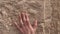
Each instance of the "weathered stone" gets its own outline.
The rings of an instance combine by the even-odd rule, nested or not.
[[[21,13],[19,12],[26,11],[28,12],[30,16],[29,15],[30,19],[31,24],[32,23],[34,18],[36,18],[38,21],[38,27],[36,32],[38,33],[36,34],[60,34],[60,0],[0,0],[0,34],[20,34],[19,30],[17,29],[13,22],[18,22],[18,15]]]

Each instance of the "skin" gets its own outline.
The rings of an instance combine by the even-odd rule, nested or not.
[[[31,24],[29,19],[29,15],[25,12],[22,12],[19,16],[19,21],[20,25],[19,26],[16,22],[15,24],[21,33],[22,34],[35,34],[37,27],[37,20],[34,20],[33,27]]]

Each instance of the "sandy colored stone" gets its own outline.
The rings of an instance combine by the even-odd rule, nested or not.
[[[60,34],[60,0],[0,0],[0,34],[20,34],[19,30],[17,29],[13,22],[17,22],[18,24],[18,15],[23,11],[27,11],[30,16],[29,15],[30,19],[31,24],[32,24],[34,20],[32,19],[36,18],[38,21],[38,27],[36,33],[37,34]]]

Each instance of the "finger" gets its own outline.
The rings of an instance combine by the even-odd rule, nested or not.
[[[26,22],[27,25],[31,25],[29,20],[29,16],[26,12],[25,14]]]
[[[26,21],[25,14],[23,11],[21,14],[22,20],[24,24],[25,25],[26,25]]]
[[[26,31],[26,30],[24,26],[20,26],[15,22],[16,27],[18,28],[21,33],[27,32]]]
[[[25,29],[25,32],[29,30],[28,25],[26,23],[26,19],[25,14],[27,13],[23,12],[22,11],[21,17],[22,15],[22,20],[24,24],[23,28]]]
[[[33,28],[36,28],[37,26],[37,20],[35,20],[33,24]]]
[[[26,22],[25,13],[23,11],[21,14],[21,18],[23,23],[22,29],[23,27],[24,32],[26,32],[27,27]]]
[[[24,31],[25,31],[24,23],[22,19],[23,17],[22,13],[19,17],[20,24],[20,28],[21,26]]]
[[[22,28],[20,28],[18,24],[16,22],[14,23],[21,33],[23,33],[24,32]]]
[[[18,24],[15,22],[13,22],[19,30],[20,32],[24,32],[22,28],[20,28]],[[13,21],[13,20],[12,19],[12,21]]]
[[[20,25],[24,26],[23,25],[23,23],[21,15],[19,15],[19,21]]]
[[[26,31],[28,27],[26,23],[25,12],[23,12],[21,13],[23,24],[24,25],[23,28],[25,28]]]

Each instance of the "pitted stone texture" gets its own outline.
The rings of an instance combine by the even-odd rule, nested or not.
[[[59,13],[60,9],[60,0],[0,0],[0,34],[20,34],[19,30],[17,29],[13,22],[18,22],[16,23],[20,22],[18,20],[18,14],[19,16],[20,12],[25,11],[27,11],[29,15],[31,24],[32,24],[32,23],[34,20],[35,17],[38,21],[38,27],[36,32],[38,33],[36,34],[60,34],[60,11]]]

